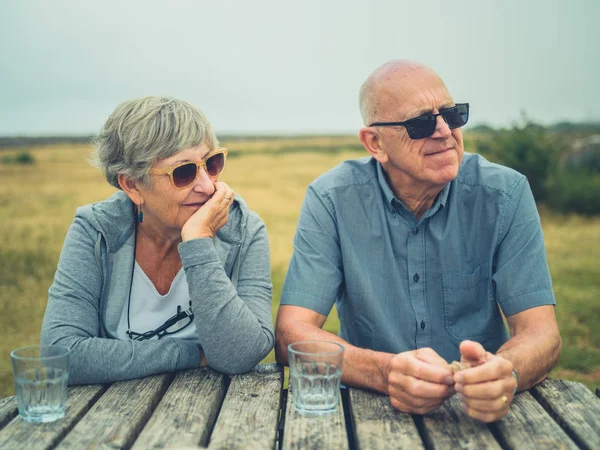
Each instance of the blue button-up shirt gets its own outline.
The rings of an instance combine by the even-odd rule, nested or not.
[[[388,184],[380,164],[370,157],[345,162],[320,177],[309,186],[302,208],[294,241],[294,251],[283,288],[281,304],[301,306],[327,316],[335,302],[341,323],[340,336],[353,345],[385,352],[396,353],[429,346],[448,361],[460,358],[458,347],[463,339],[478,341],[490,352],[495,352],[509,337],[501,312],[508,316],[539,305],[555,304],[538,213],[527,179],[514,170],[491,163],[479,155],[465,153],[457,178],[444,187],[434,203],[419,220],[395,196]]]

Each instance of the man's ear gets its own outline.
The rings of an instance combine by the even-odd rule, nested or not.
[[[131,200],[135,205],[140,206],[143,202],[142,195],[138,187],[138,183],[126,177],[122,174],[118,174],[118,183],[121,188]]]
[[[359,138],[362,144],[372,157],[382,164],[387,162],[388,158],[387,154],[382,150],[381,145],[381,139],[379,134],[371,127],[365,127],[360,129],[359,134]]]

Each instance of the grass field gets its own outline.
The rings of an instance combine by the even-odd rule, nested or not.
[[[26,148],[36,162],[30,165],[0,164],[0,315],[0,397],[14,394],[9,352],[14,348],[37,343],[47,297],[47,290],[52,281],[64,237],[77,206],[107,198],[114,190],[106,182],[100,172],[86,163],[91,149],[82,145]],[[350,137],[278,139],[222,142],[232,153],[222,180],[231,185],[266,222],[271,246],[274,291],[273,312],[275,316],[285,272],[292,250],[292,240],[300,207],[307,185],[317,176],[345,159],[365,156],[356,138]],[[563,339],[563,352],[553,376],[584,382],[590,388],[600,385],[600,335],[597,331],[600,320],[600,279],[598,265],[600,258],[600,218],[554,215],[542,209],[542,218],[550,267],[557,299],[557,315]],[[328,330],[337,332],[338,324],[334,312],[325,324]],[[14,156],[18,151],[0,151],[0,156]]]

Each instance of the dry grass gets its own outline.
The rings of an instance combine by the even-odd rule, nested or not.
[[[32,165],[0,165],[0,331],[0,397],[13,394],[13,389],[9,353],[14,348],[37,343],[47,297],[47,290],[52,281],[64,237],[77,206],[107,198],[114,190],[106,182],[100,172],[86,162],[91,150],[84,146],[60,146],[56,147],[37,147],[28,150],[37,162]],[[355,150],[358,143],[355,137],[332,137],[328,138],[269,139],[222,142],[230,149],[240,153],[230,159],[222,180],[231,185],[266,222],[271,246],[274,293],[273,311],[275,315],[285,271],[292,251],[292,241],[298,215],[307,185],[317,176],[345,159],[359,157],[365,154]],[[555,216],[545,212],[543,220],[549,259],[558,301],[557,313],[565,345],[556,375],[585,382],[589,387],[600,384],[600,335],[595,331],[600,320],[600,286],[597,266],[600,259],[600,219]],[[338,323],[333,312],[325,327],[331,331],[337,331]],[[320,146],[334,151],[318,152]]]

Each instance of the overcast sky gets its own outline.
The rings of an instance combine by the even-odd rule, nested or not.
[[[146,95],[172,95],[191,102],[204,111],[218,133],[355,133],[361,126],[357,95],[361,83],[377,66],[391,59],[406,58],[422,61],[440,73],[457,102],[471,102],[471,124],[511,125],[525,111],[527,116],[546,125],[561,120],[600,120],[600,0],[411,1],[393,0],[306,0],[302,1],[262,0],[162,1],[0,0],[0,135],[79,134],[95,133],[119,102]]]

